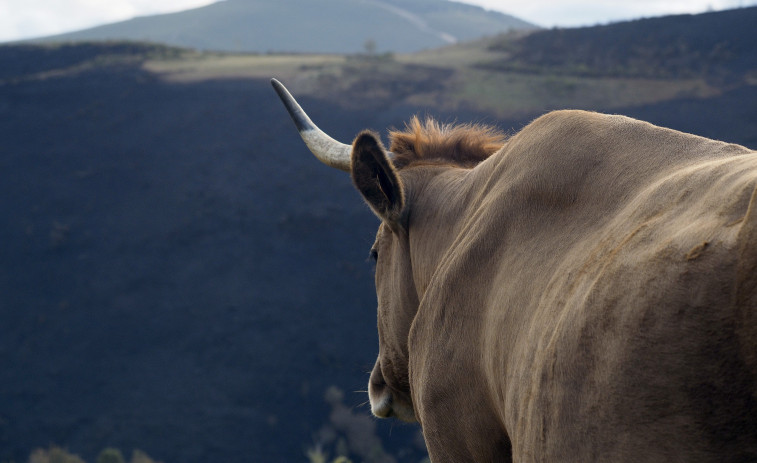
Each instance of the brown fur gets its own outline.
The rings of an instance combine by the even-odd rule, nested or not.
[[[414,165],[437,163],[448,163],[464,167],[472,167],[485,159],[502,147],[506,139],[505,135],[492,127],[476,124],[464,124],[456,125],[439,123],[432,118],[427,118],[423,122],[415,115],[406,126],[404,131],[390,131],[390,151],[395,154],[394,164],[398,169]]]
[[[379,355],[369,383],[369,398],[375,415],[420,421],[432,462],[738,462],[757,461],[757,169],[757,153],[749,149],[669,130],[624,117],[561,110],[539,118],[510,139],[495,154],[472,157],[455,155],[460,136],[446,140],[441,130],[427,130],[412,121],[410,134],[393,136],[392,149],[400,152],[397,171],[376,154],[374,143],[365,138],[356,149],[368,165],[352,172],[371,206],[386,211],[375,241]],[[375,179],[383,177],[384,192],[391,186],[404,194],[376,195]],[[403,203],[385,206],[388,197],[400,197]]]

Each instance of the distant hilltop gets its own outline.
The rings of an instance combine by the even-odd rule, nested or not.
[[[290,0],[225,0],[203,7],[176,13],[141,17],[71,33],[42,38],[32,41],[73,41],[130,40],[154,42],[202,50],[263,53],[269,52],[324,53],[408,53],[515,30],[533,30],[539,27],[512,16],[461,3],[443,0]]]

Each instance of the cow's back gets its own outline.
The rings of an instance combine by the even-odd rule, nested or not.
[[[573,247],[556,268],[540,298],[526,336],[521,338],[528,349],[520,351],[520,366],[529,379],[520,397],[531,397],[522,406],[518,427],[530,436],[521,440],[555,453],[534,456],[538,460],[570,455],[627,462],[643,447],[645,458],[652,461],[679,457],[682,461],[749,461],[757,457],[757,411],[754,400],[753,366],[744,354],[754,350],[753,339],[740,332],[745,314],[755,314],[755,304],[738,302],[738,288],[749,289],[738,281],[743,239],[757,164],[754,159],[723,162],[721,166],[703,166],[700,171],[670,176],[638,196],[609,223]],[[715,171],[725,168],[740,173],[733,176]],[[580,428],[585,441],[570,436]],[[547,417],[535,426],[533,416]]]
[[[753,271],[756,260],[748,250],[757,249],[757,236],[749,210],[757,179],[757,155],[743,148],[660,128],[626,118],[579,112],[557,112],[539,119],[510,140],[504,149],[469,174],[478,201],[466,211],[465,223],[449,255],[445,256],[420,308],[417,323],[428,323],[440,333],[469,341],[470,358],[482,359],[466,369],[466,376],[485,378],[487,401],[496,411],[495,423],[508,433],[518,461],[634,460],[640,451],[648,461],[667,459],[716,461],[726,455],[733,461],[757,457],[757,439],[752,335],[755,315]],[[434,349],[449,353],[448,343],[429,331],[423,362],[434,363]],[[466,326],[457,332],[453,320],[465,318]]]

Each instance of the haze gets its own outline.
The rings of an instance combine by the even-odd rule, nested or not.
[[[104,2],[88,0],[5,0],[0,3],[0,41],[9,41],[40,37],[73,31],[141,16],[174,12],[212,4],[214,0],[164,0],[157,2],[150,0],[111,0]],[[511,0],[467,0],[463,2],[481,6],[488,9],[506,13],[545,27],[573,27],[670,14],[695,13],[756,5],[757,0],[641,0],[631,2],[624,0],[587,0],[571,1],[533,0],[526,2]]]

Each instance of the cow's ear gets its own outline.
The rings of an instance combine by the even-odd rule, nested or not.
[[[380,218],[391,226],[400,226],[405,202],[403,185],[379,138],[374,132],[364,131],[358,135],[353,143],[351,157],[351,174],[353,183],[376,214]]]

